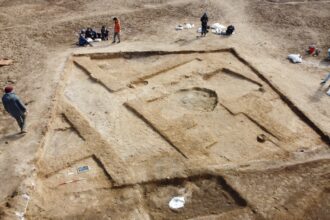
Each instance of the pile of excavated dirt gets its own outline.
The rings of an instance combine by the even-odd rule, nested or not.
[[[29,109],[27,134],[21,136],[13,119],[0,106],[0,219],[60,219],[285,219],[327,219],[329,215],[330,191],[329,167],[330,99],[325,93],[327,86],[320,86],[320,81],[330,69],[330,63],[324,60],[330,44],[330,1],[254,0],[250,1],[200,0],[176,1],[167,0],[112,1],[100,0],[94,1],[0,0],[0,58],[14,59],[13,65],[0,67],[0,87],[11,83]],[[99,28],[103,25],[109,27],[112,36],[112,16],[119,16],[123,28],[121,44],[107,42],[93,43],[94,47],[77,48],[75,44],[79,30],[88,27]],[[236,26],[236,33],[231,38],[210,33],[203,39],[197,32],[200,17],[207,10],[209,22]],[[304,63],[297,65],[291,64],[285,59],[290,52],[303,54]],[[178,195],[185,198],[184,208],[174,210],[169,207],[170,200]],[[319,57],[305,56],[304,52],[311,43],[322,49]],[[195,28],[176,31],[175,25],[194,22]]]

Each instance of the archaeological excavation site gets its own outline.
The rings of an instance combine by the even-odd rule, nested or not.
[[[27,214],[32,219],[41,218],[68,219],[73,216],[78,219],[88,216],[98,219],[108,216],[115,219],[190,219],[194,217],[201,219],[217,218],[221,219],[236,218],[247,219],[253,216],[266,217],[271,214],[279,219],[291,210],[289,206],[306,200],[305,205],[313,210],[329,191],[327,190],[315,192],[313,186],[305,185],[304,179],[299,179],[299,187],[288,190],[294,180],[282,180],[281,165],[263,169],[268,160],[282,160],[295,153],[329,147],[326,135],[262,74],[245,60],[232,48],[219,50],[201,51],[142,51],[114,53],[75,54],[68,59],[58,91],[50,129],[47,134],[40,154],[37,189],[32,198]],[[294,173],[304,172],[304,175],[317,175],[326,168],[308,164],[294,164],[284,168]],[[168,205],[171,198],[179,195],[185,198],[185,207],[173,212]],[[259,196],[272,196],[270,203],[260,203]],[[264,187],[273,187],[267,195],[257,192]],[[225,171],[229,167],[236,167],[240,172]],[[294,215],[299,219],[305,213],[295,211]],[[258,167],[252,173],[250,166]],[[320,184],[321,178],[312,184]],[[83,167],[88,170],[79,171]]]
[[[65,0],[0,0],[0,86],[5,96],[8,88],[19,97],[25,107],[24,118],[26,125],[24,132],[5,106],[4,98],[0,104],[0,220],[330,220],[330,7],[330,2],[323,0],[134,0]],[[107,37],[88,40],[86,32],[91,29],[102,36],[102,30],[107,30]],[[298,56],[299,62],[290,62],[290,55]],[[203,18],[205,13],[208,17],[206,26]]]

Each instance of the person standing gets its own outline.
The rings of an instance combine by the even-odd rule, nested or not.
[[[114,17],[113,20],[115,24],[114,25],[114,31],[113,42],[111,43],[116,43],[116,38],[118,38],[118,43],[120,43],[120,37],[121,27],[119,19],[116,17]]]
[[[322,80],[320,84],[323,85],[330,79],[330,71],[327,76]]]
[[[201,20],[202,31],[201,32],[201,36],[204,36],[205,37],[208,31],[207,29],[208,19],[207,13],[205,12],[201,18],[200,20]]]
[[[322,80],[320,84],[321,84],[321,86],[325,85],[328,80],[330,80],[330,72],[329,72],[326,77]],[[329,90],[326,92],[328,96],[329,95],[330,97],[330,84],[327,89]]]
[[[5,109],[11,116],[15,118],[21,130],[21,133],[26,133],[25,126],[25,121],[27,112],[27,108],[25,106],[21,101],[17,95],[13,92],[13,87],[9,85],[10,86],[6,86],[4,90],[5,93],[2,98],[2,102]]]

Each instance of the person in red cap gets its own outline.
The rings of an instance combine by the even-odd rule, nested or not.
[[[114,27],[114,31],[113,42],[111,43],[115,43],[116,41],[116,36],[118,39],[118,43],[120,43],[120,37],[121,27],[119,19],[116,17],[114,17],[113,20],[115,24]]]
[[[25,106],[21,101],[17,95],[13,92],[13,87],[9,85],[10,86],[6,86],[4,90],[5,93],[2,98],[2,102],[5,109],[11,116],[15,118],[21,130],[21,133],[26,133],[25,128],[25,122],[27,110]]]

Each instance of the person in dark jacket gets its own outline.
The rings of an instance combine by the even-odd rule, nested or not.
[[[91,29],[91,33],[92,37],[91,37],[94,41],[97,37],[97,32],[95,30]]]
[[[83,28],[80,32],[77,45],[80,46],[84,46],[88,45],[93,46],[92,44],[88,42],[86,38],[83,36],[87,33],[86,32]]]
[[[104,40],[108,40],[109,34],[109,32],[105,26],[102,26],[101,31],[101,38],[104,42]]]
[[[206,35],[208,31],[207,29],[208,19],[207,13],[204,13],[200,20],[201,20],[202,31],[201,32],[201,36],[206,36]]]
[[[85,34],[85,38],[87,39],[88,38],[92,38],[93,36],[92,29],[91,28],[87,28]]]
[[[21,133],[26,133],[25,128],[25,122],[27,110],[25,106],[21,101],[17,95],[13,92],[13,87],[11,86],[6,86],[4,91],[5,93],[2,98],[2,102],[5,109],[11,116],[15,118],[21,130]]]
[[[84,36],[82,35],[84,34],[79,34],[78,45],[79,46],[84,46],[88,45],[93,46],[90,42],[88,42]]]

